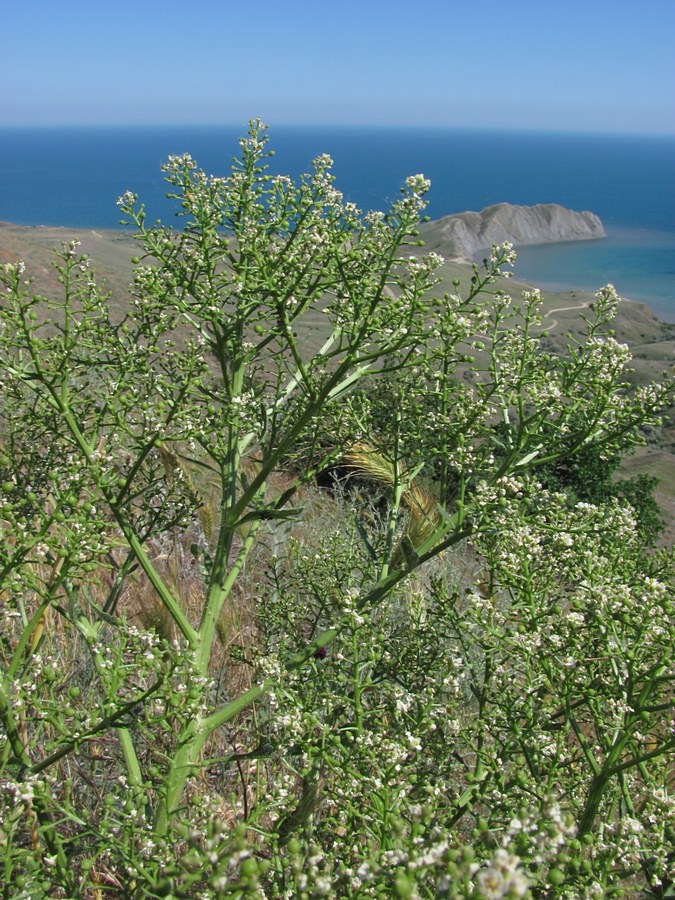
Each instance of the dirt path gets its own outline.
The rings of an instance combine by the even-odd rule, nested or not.
[[[541,328],[547,328],[549,331],[558,326],[559,320],[550,318],[553,314],[565,311],[580,310],[590,307],[590,300],[576,305],[556,308],[549,310],[543,314]],[[548,319],[551,319],[545,326],[543,321]]]

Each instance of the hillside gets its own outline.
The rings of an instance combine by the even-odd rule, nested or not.
[[[505,240],[523,243],[550,240],[592,239],[604,233],[599,219],[590,213],[575,213],[562,207],[512,207],[507,204],[499,204],[480,213],[464,213],[423,224],[420,235],[425,241],[424,251],[436,250],[448,259],[440,272],[439,292],[455,292],[453,280],[459,279],[461,291],[466,291],[473,273],[466,257],[471,246],[478,246],[484,240],[499,242]],[[81,241],[81,252],[90,254],[102,284],[111,294],[110,303],[113,314],[123,314],[129,301],[128,287],[133,269],[131,258],[139,249],[131,233],[122,231],[97,231],[50,227],[28,227],[0,222],[0,263],[24,259],[29,272],[36,277],[34,290],[48,296],[60,290],[52,260],[52,248],[73,239]],[[616,321],[616,337],[630,345],[634,354],[633,379],[637,384],[660,379],[663,372],[672,366],[675,326],[661,322],[645,304],[626,300],[621,306]],[[675,534],[675,414],[650,446],[640,449],[624,463],[624,469],[629,476],[642,472],[655,475],[661,480],[656,496],[669,526],[664,541],[672,544]],[[579,334],[582,324],[580,314],[594,300],[591,292],[569,291],[561,293],[545,292],[543,308],[546,347],[561,353],[566,345],[567,335]],[[325,322],[318,314],[315,321],[309,319],[303,326],[307,347],[319,347],[325,339]],[[467,237],[458,258],[452,259],[456,235],[472,235],[473,245]],[[527,285],[514,279],[509,284],[509,290],[515,298]]]

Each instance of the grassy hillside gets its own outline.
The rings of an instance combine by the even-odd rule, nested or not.
[[[28,227],[0,222],[0,263],[23,259],[29,272],[35,275],[35,291],[50,296],[61,290],[52,265],[54,247],[74,239],[81,241],[81,251],[91,256],[98,274],[111,296],[110,300],[113,311],[123,312],[129,300],[129,285],[133,270],[132,258],[139,250],[133,235],[124,231],[101,231],[51,227]],[[616,319],[616,337],[630,346],[634,356],[634,381],[640,383],[656,380],[672,365],[675,348],[675,324],[661,322],[644,303],[625,300]],[[657,441],[639,450],[622,465],[627,475],[645,473],[657,476],[660,482],[656,497],[669,527],[663,539],[671,545],[675,536],[675,409]],[[593,298],[593,293],[576,290],[559,293],[545,292],[543,308],[547,347],[561,353],[567,342],[566,335],[579,334],[582,324],[580,316]],[[472,274],[471,265],[456,261],[447,261],[441,270],[440,293],[457,291],[454,280],[460,281],[459,291],[466,291]],[[323,341],[325,324],[319,315],[303,324],[306,331],[304,338],[317,348]],[[516,299],[521,291],[533,286],[513,278],[508,289]],[[432,249],[442,253],[443,248],[430,229],[425,251]],[[422,252],[417,248],[410,247],[410,254]]]

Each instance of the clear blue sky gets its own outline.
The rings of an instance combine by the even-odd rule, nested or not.
[[[675,0],[407,0],[152,0],[2,0],[0,7],[0,124],[36,124],[207,123],[240,124],[259,114],[270,124],[400,124],[658,133],[675,134]]]

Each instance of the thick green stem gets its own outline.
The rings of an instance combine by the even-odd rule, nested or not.
[[[235,561],[226,569],[226,560],[218,561],[218,572],[224,576],[222,583],[219,578],[214,577],[211,586],[203,611],[199,627],[196,663],[199,671],[205,674],[208,670],[211,650],[219,618],[223,607],[255,543],[260,521],[253,521]]]
[[[602,767],[594,775],[591,781],[583,810],[578,823],[578,835],[583,836],[592,830],[602,800],[611,782],[616,764],[623,752],[628,736],[623,732],[619,732],[609,753],[606,758]]]
[[[135,787],[140,787],[143,780],[139,762],[131,736],[128,728],[118,728],[117,733],[123,753],[127,770],[129,783]]]

